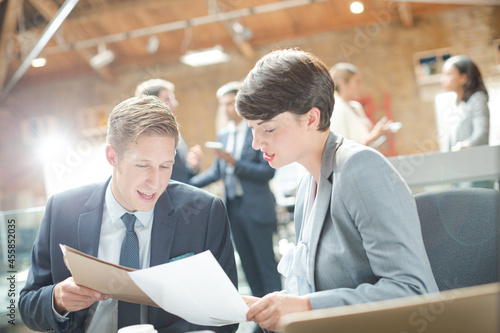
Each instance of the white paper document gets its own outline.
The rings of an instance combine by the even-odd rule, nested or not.
[[[199,254],[169,263],[127,273],[137,286],[157,304],[166,311],[180,317],[193,324],[215,326],[221,326],[246,321],[247,306],[230,280],[210,251],[206,251]]]

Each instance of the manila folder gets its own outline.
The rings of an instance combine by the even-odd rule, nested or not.
[[[112,298],[118,300],[158,307],[160,307],[136,285],[127,273],[135,270],[135,269],[113,264],[81,252],[65,245],[60,245],[64,258],[65,264],[70,271],[76,283],[76,284],[87,287],[108,295]]]

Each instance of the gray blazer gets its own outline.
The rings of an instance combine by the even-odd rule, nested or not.
[[[312,308],[316,309],[368,302],[434,292],[438,291],[425,250],[422,238],[419,220],[414,199],[408,187],[399,174],[381,154],[374,150],[330,133],[323,153],[320,179],[317,191],[316,207],[308,261],[309,280],[312,281],[313,293],[309,295]],[[299,235],[303,219],[305,201],[312,176],[306,175],[298,188],[295,212],[296,235]]]
[[[489,122],[490,118],[488,104],[488,97],[483,91],[478,91],[473,94],[470,97],[463,105],[463,109],[459,116],[459,118],[455,133],[456,138],[455,142],[450,142],[450,146],[454,146],[458,141],[471,146],[486,145],[489,143],[489,132],[490,124]]]

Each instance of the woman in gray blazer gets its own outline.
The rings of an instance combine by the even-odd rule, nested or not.
[[[469,57],[460,55],[452,57],[444,63],[441,81],[443,88],[448,91],[452,91],[457,94],[456,107],[457,120],[455,125],[450,134],[449,147],[451,151],[455,151],[479,145],[487,145],[489,142],[489,121],[488,94],[478,67]]]
[[[329,131],[334,101],[334,84],[326,66],[314,55],[295,49],[273,51],[261,59],[247,76],[236,100],[237,110],[248,122],[254,134],[253,148],[261,150],[266,161],[275,169],[296,161],[309,171],[298,187],[295,211],[296,247],[283,258],[277,269],[286,277],[286,291],[267,295],[262,298],[244,297],[250,308],[246,319],[256,321],[263,328],[276,331],[280,318],[288,313],[396,298],[438,291],[424,247],[415,202],[409,189],[399,174],[381,154],[374,150],[338,136]]]
[[[444,65],[441,80],[442,85],[445,90],[455,92],[457,96],[454,112],[455,120],[452,125],[448,134],[449,150],[456,151],[480,145],[489,145],[490,116],[488,105],[488,101],[489,97],[480,72],[476,64],[467,56],[459,55],[451,58],[446,61]],[[457,187],[472,187],[493,188],[494,184],[494,180],[485,180],[487,181],[465,182],[453,184]]]

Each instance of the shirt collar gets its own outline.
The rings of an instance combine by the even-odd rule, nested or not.
[[[243,119],[236,124],[233,120],[229,120],[226,126],[226,130],[229,132],[240,132],[248,128],[248,123],[244,120]]]
[[[111,185],[110,181],[106,190],[105,199],[106,208],[108,212],[111,219],[112,223],[116,223],[117,221],[121,221],[121,216],[126,213],[131,213],[121,206],[115,198],[112,192]],[[149,211],[136,211],[132,213],[136,216],[136,218],[140,223],[145,228],[152,219],[154,211],[154,208]]]
[[[228,132],[236,131],[235,130],[235,122],[233,120],[229,120],[227,123],[226,128]]]
[[[248,124],[245,120],[241,120],[236,126],[237,130],[238,131],[240,132],[248,128]]]

